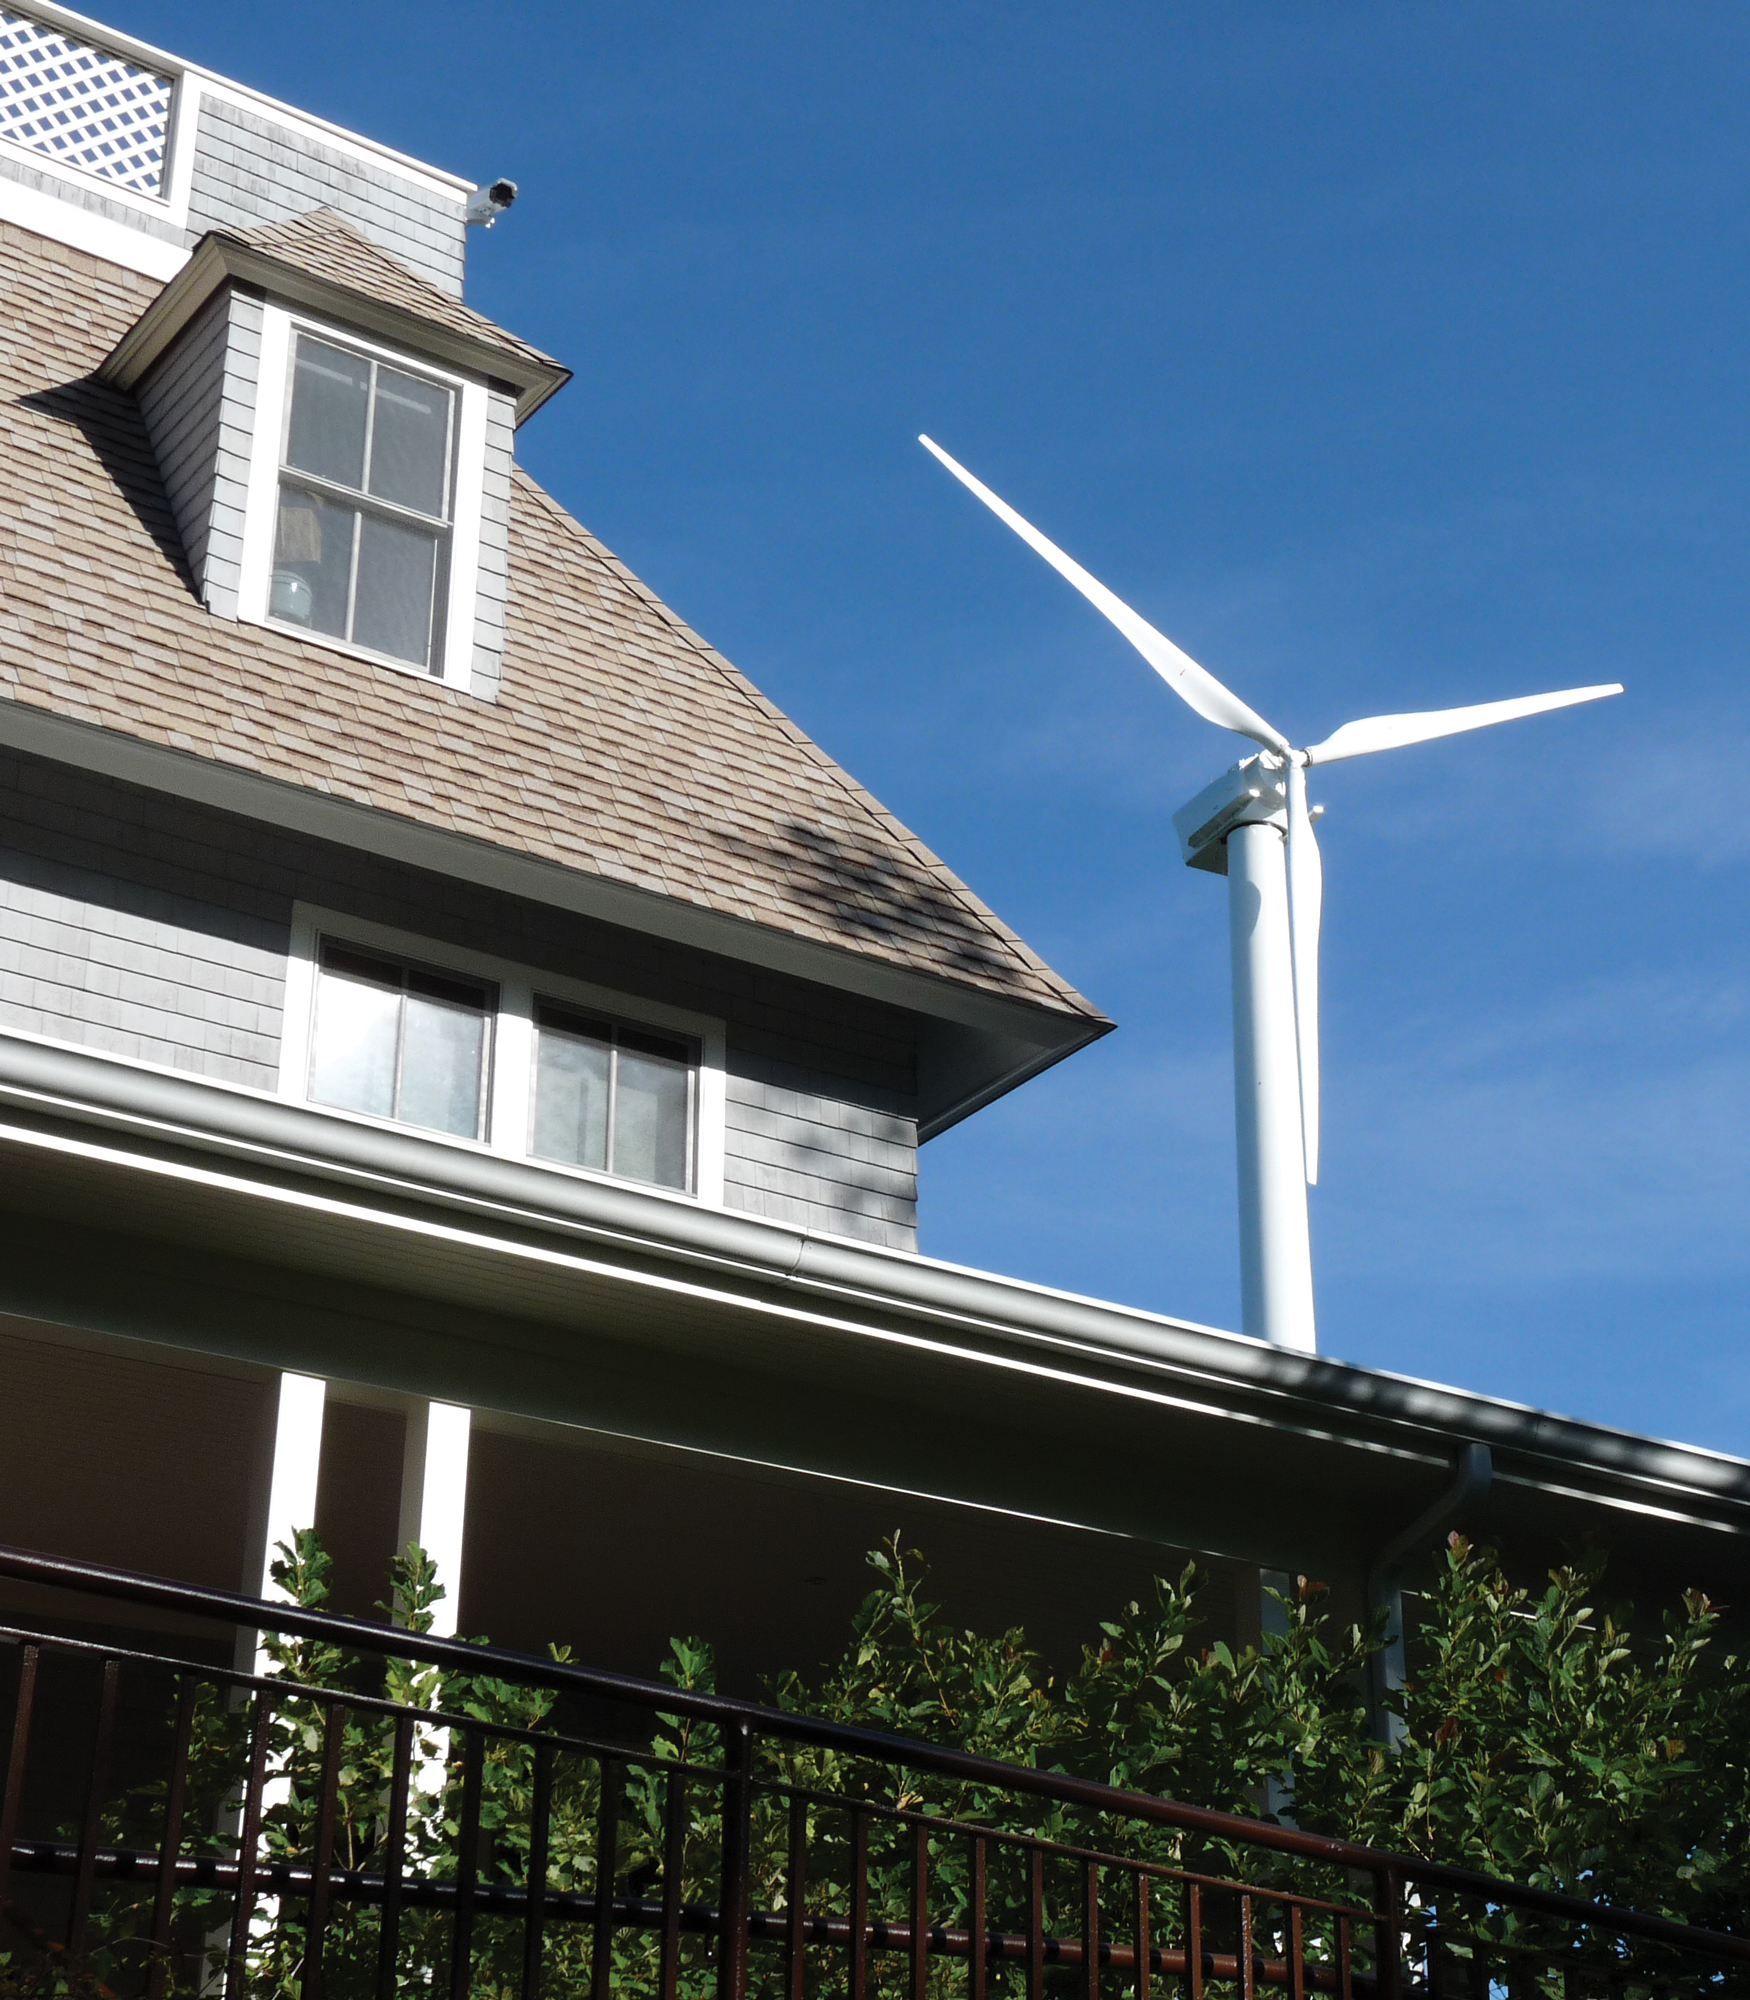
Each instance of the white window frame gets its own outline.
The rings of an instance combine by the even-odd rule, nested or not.
[[[396,1129],[438,1143],[513,1158],[545,1171],[720,1208],[723,1204],[726,1112],[725,1027],[723,1020],[435,940],[302,902],[294,904],[277,1090],[281,1097],[351,1121]],[[318,1103],[308,1095],[319,951],[322,939],[379,952],[437,971],[479,978],[497,986],[497,1011],[490,1023],[487,1137],[477,1141]],[[622,1023],[685,1036],[699,1047],[694,1102],[693,1189],[684,1191],[547,1159],[529,1151],[535,1059],[535,1007],[541,998],[578,1007]]]
[[[472,678],[489,392],[485,379],[432,364],[420,355],[364,337],[348,327],[268,301],[264,306],[253,435],[251,441],[240,566],[239,616],[249,622],[427,682],[468,691]],[[293,340],[300,331],[421,376],[450,389],[457,399],[448,554],[440,559],[439,593],[447,599],[434,619],[435,666],[422,667],[268,615],[283,450],[290,413]]]

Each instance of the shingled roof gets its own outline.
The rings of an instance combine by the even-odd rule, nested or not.
[[[750,923],[1099,1026],[1104,1018],[1006,928],[941,862],[525,474],[517,473],[512,504],[507,642],[497,703],[339,654],[286,632],[214,618],[197,600],[136,402],[94,372],[160,289],[153,281],[3,222],[0,229],[0,697],[545,860]],[[359,262],[325,221],[252,233],[276,253]]]
[[[236,241],[270,253],[290,266],[428,320],[514,357],[562,368],[552,358],[444,292],[381,249],[332,209],[321,207],[285,221],[227,232],[214,232],[216,239]]]

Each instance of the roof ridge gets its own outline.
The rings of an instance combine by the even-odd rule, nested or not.
[[[1092,1003],[1026,945],[1023,940],[908,827],[699,633],[519,464],[513,476],[583,543],[588,551],[653,610],[743,698],[774,722],[847,795],[848,799],[911,855],[967,912],[1031,972],[1047,981],[1067,1003],[1094,1018],[1105,1018]]]

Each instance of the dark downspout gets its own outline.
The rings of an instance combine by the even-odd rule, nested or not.
[[[1439,1537],[1450,1531],[1464,1511],[1487,1496],[1492,1482],[1492,1455],[1487,1445],[1468,1443],[1456,1462],[1454,1480],[1422,1515],[1385,1545],[1370,1563],[1366,1576],[1367,1601],[1370,1611],[1387,1610],[1389,1644],[1369,1662],[1369,1727],[1376,1740],[1394,1745],[1402,1735],[1401,1724],[1384,1707],[1384,1695],[1402,1687],[1405,1676],[1402,1583],[1406,1563],[1425,1548],[1430,1537]]]

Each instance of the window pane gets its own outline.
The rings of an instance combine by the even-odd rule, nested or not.
[[[357,644],[422,666],[429,664],[437,542],[436,536],[366,515],[360,518],[360,540],[352,637]]]
[[[389,367],[379,365],[372,436],[369,492],[386,499],[440,518],[446,514],[444,489],[451,400],[449,391]]]
[[[613,1172],[668,1187],[684,1188],[686,1184],[690,1065],[686,1061],[640,1051],[631,1044],[646,1041],[657,1047],[679,1047],[655,1038],[625,1035],[618,1051],[614,1124]]]
[[[479,1137],[487,993],[478,985],[414,971],[408,975],[400,1096],[396,1114],[405,1122],[468,1137]]]
[[[356,489],[362,487],[370,374],[369,361],[301,334],[298,340],[286,461],[291,466]]]
[[[332,506],[310,493],[288,485],[280,493],[269,609],[272,616],[334,636],[345,637],[355,515],[349,510]]]
[[[388,1118],[393,1113],[397,1038],[401,1004],[401,975],[399,967],[356,953],[325,947],[319,972],[310,1094],[315,1101]]]
[[[600,1170],[606,1167],[611,1028],[572,1017],[557,1017],[543,1010],[537,1041],[535,1104],[531,1150],[536,1156]]]

